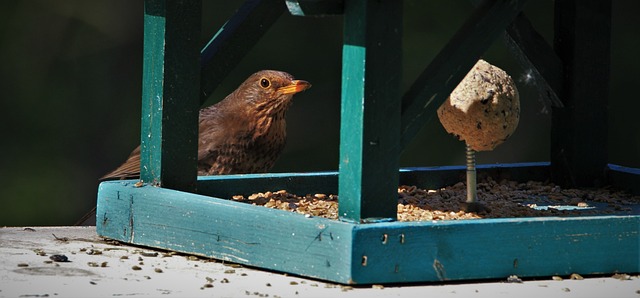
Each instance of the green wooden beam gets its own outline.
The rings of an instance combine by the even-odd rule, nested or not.
[[[299,16],[319,16],[336,15],[340,15],[344,13],[344,0],[286,0],[286,4],[289,11],[292,15]]]
[[[484,1],[473,13],[465,23],[419,76],[403,97],[402,106],[401,143],[404,148],[424,125],[436,114],[436,110],[446,99],[453,90],[492,43],[501,34],[520,12],[527,0],[501,0],[499,1]]]
[[[246,55],[265,33],[275,22],[286,9],[282,0],[247,0],[227,22],[222,27],[201,51],[202,66],[201,77],[202,83],[200,89],[201,104],[205,102],[209,96],[218,86],[227,75],[242,59]]]
[[[339,193],[339,215],[344,220],[358,222],[368,221],[381,218],[396,219],[399,152],[400,104],[399,90],[401,69],[402,2],[394,0],[371,1],[363,0],[354,0],[345,2],[344,26],[340,158]]]
[[[198,95],[200,77],[199,49],[201,14],[201,0],[178,1],[146,0],[144,19],[144,45],[141,142],[141,177],[143,181],[169,188],[190,191],[195,190],[199,100]]]
[[[602,183],[608,158],[607,140],[608,134],[608,107],[610,60],[611,24],[611,1],[595,0],[556,0],[555,5],[555,34],[554,43],[555,49],[564,64],[563,101],[566,107],[562,109],[552,109],[551,152],[552,177],[555,182],[564,186],[596,186]]]

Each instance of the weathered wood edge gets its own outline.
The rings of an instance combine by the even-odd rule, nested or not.
[[[617,272],[639,272],[640,216],[615,216],[491,219],[431,222],[399,222],[358,225],[354,231],[353,256],[353,283],[370,283],[462,280],[494,278],[505,279],[511,275],[529,277],[559,275],[564,276],[574,273],[585,274],[609,274]]]
[[[293,273],[316,278],[345,282],[349,277],[352,225],[346,223],[318,218],[308,218],[303,215],[280,210],[258,207],[247,204],[151,186],[136,187],[132,181],[111,181],[100,183],[97,210],[97,233],[102,236],[129,243],[199,255],[279,271]]]

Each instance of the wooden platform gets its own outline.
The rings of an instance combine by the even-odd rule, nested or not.
[[[106,242],[96,235],[95,227],[0,227],[0,297],[112,297],[116,296],[135,297],[470,297],[637,297],[640,290],[640,276],[619,275],[615,278],[585,276],[585,280],[569,280],[567,275],[563,281],[554,281],[549,276],[536,280],[526,280],[522,283],[507,283],[505,279],[461,284],[437,282],[433,283],[354,287],[338,285],[305,278],[249,268],[229,263],[215,262],[199,258],[188,258],[183,255],[168,256],[166,251]],[[50,257],[57,254],[65,255],[70,262],[51,262]],[[140,270],[133,270],[136,265]]]
[[[199,195],[136,183],[132,180],[101,183],[98,195],[97,230],[99,235],[129,243],[177,251],[345,284],[365,284],[490,279],[500,279],[512,275],[531,277],[572,274],[612,274],[616,272],[640,272],[640,215],[487,219],[451,221],[356,223],[304,216],[300,214],[225,200],[234,194],[248,194],[259,191],[285,189],[295,193],[331,192],[337,188],[337,173],[311,173],[307,174],[272,174],[200,177],[198,183]],[[439,187],[457,179],[463,171],[462,167],[408,169],[401,172],[401,183],[426,187]],[[481,171],[497,177],[506,176],[516,179],[542,177],[548,170],[548,164],[535,163],[481,167]],[[617,181],[637,182],[638,176],[635,172],[626,173],[619,167],[609,175],[615,186]]]

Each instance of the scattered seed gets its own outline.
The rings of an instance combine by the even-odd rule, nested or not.
[[[557,281],[562,281],[563,279],[562,277],[558,276],[552,276],[552,280]]]
[[[402,185],[398,187],[397,217],[399,221],[432,221],[489,218],[558,216],[583,215],[603,215],[621,211],[633,212],[628,206],[639,200],[639,196],[607,188],[591,190],[585,189],[564,189],[552,183],[535,181],[521,182],[505,180],[497,181],[486,175],[478,180],[479,197],[491,212],[474,213],[461,211],[459,204],[466,200],[466,184],[462,182],[436,189],[424,189],[413,186]],[[256,193],[246,197],[239,195],[233,196],[234,200],[241,202],[300,213],[307,217],[320,217],[338,220],[338,207],[337,196],[332,194],[309,194],[302,196],[280,190],[273,192]],[[606,208],[582,208],[570,210],[557,210],[557,206],[570,206],[590,207],[594,201],[612,204]]]
[[[69,262],[69,260],[67,256],[63,255],[55,254],[56,255],[52,255],[49,257],[52,261],[57,262]]]
[[[140,270],[141,270],[143,269],[139,266],[135,265],[130,268],[133,270],[137,270],[135,271]]]
[[[344,292],[348,291],[353,290],[353,287],[351,286],[341,286],[341,290]]]
[[[507,282],[510,283],[521,283],[523,282],[522,279],[521,279],[516,275],[511,275],[507,278]]]
[[[86,254],[91,255],[101,255],[102,253],[102,251],[97,249],[92,249],[94,248],[86,250]]]
[[[26,263],[18,263],[17,266],[20,267],[27,267],[30,266]]]
[[[570,279],[573,280],[582,280],[584,279],[580,274],[574,273],[570,275]]]
[[[65,237],[58,237],[54,234],[52,234],[55,239],[55,240],[63,242],[65,242],[69,241],[69,238]]]
[[[163,270],[161,268],[157,268],[157,267],[153,270],[157,273],[163,273]]]
[[[631,280],[631,276],[627,274],[623,274],[617,273],[613,275],[612,278],[620,280]]]

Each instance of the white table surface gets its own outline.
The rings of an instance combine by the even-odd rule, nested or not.
[[[625,280],[608,277],[587,277],[583,280],[568,280],[556,281],[548,277],[516,283],[501,281],[486,281],[350,287],[294,276],[205,259],[178,255],[166,256],[168,252],[121,244],[117,246],[98,237],[94,227],[0,227],[0,297],[191,297],[415,297],[633,297],[640,298],[640,276],[633,273]],[[65,255],[70,262],[54,262],[49,259],[53,255]]]

